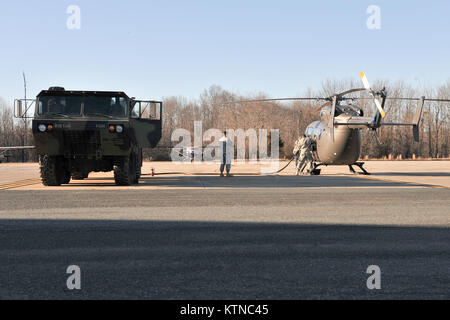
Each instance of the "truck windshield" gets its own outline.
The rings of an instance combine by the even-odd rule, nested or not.
[[[92,116],[97,117],[125,117],[126,115],[127,103],[126,98],[118,96],[44,96],[39,97],[38,110],[38,115],[69,117],[83,116],[88,117]]]

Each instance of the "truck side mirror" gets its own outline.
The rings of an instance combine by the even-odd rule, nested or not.
[[[21,118],[23,115],[23,105],[21,100],[15,100],[15,105],[16,115],[15,115],[17,118]]]
[[[37,100],[31,99],[16,99],[14,102],[14,117],[16,118],[20,118],[24,119],[29,118],[33,118],[33,116],[28,116],[28,111],[33,108],[35,107],[36,101]]]
[[[152,101],[150,111],[151,109],[150,118],[151,118],[155,120],[161,120],[162,102],[153,102]]]
[[[152,119],[156,119],[157,117],[157,104],[153,102],[151,103],[150,104],[150,110],[149,117]]]

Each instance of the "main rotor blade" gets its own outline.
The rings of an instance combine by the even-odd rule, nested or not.
[[[317,112],[321,111],[321,109],[332,104],[332,101],[329,101],[327,102],[319,107],[319,108],[316,109]]]
[[[395,100],[414,101],[420,101],[423,99],[421,98],[412,98],[394,97],[386,97],[386,100]],[[438,102],[450,102],[450,99],[429,99],[427,98],[423,100],[425,101]],[[355,100],[370,100],[374,98],[365,97],[362,97],[360,98],[355,98]]]
[[[398,97],[400,98],[392,97],[388,97],[387,100],[397,100],[414,101],[420,101],[423,99],[421,98],[404,98]],[[431,99],[425,98],[424,101],[439,102],[450,102],[450,99]]]
[[[355,88],[357,89],[352,89],[341,93],[337,95],[340,97],[342,97],[351,93],[362,91],[364,91],[367,89],[365,88]]]
[[[364,72],[361,72],[360,76],[365,87],[370,93],[371,94],[380,113],[383,119],[386,115],[386,114],[381,105],[374,92],[371,88],[370,84]]]
[[[319,107],[316,111],[320,111],[323,108],[332,104],[333,98],[334,97],[338,98],[337,99],[337,101],[348,100],[354,100],[359,98],[342,98],[346,95],[356,92],[364,91],[367,89],[363,88],[357,88],[355,89],[348,90],[339,94],[336,94],[329,98],[327,98],[328,101],[324,104]]]
[[[329,98],[324,98],[320,97],[308,98],[299,97],[297,98],[283,98],[263,99],[249,100],[233,101],[227,102],[224,104],[245,103],[266,102],[283,101],[327,101],[331,99]]]

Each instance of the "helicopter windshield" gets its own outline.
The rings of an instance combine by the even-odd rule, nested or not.
[[[328,116],[330,112],[329,108],[327,107],[323,108],[322,108],[320,112],[320,117],[323,118],[324,116]]]

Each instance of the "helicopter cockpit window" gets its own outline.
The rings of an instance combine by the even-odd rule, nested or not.
[[[313,134],[313,128],[312,127],[308,127],[306,131],[306,135],[308,136],[312,136]]]
[[[320,138],[321,137],[323,132],[324,132],[323,128],[319,128],[319,132],[318,137]]]

